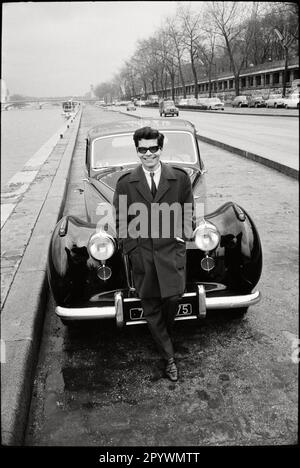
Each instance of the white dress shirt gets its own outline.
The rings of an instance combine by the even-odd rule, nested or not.
[[[161,164],[159,164],[159,167],[154,171],[150,171],[146,170],[142,165],[143,170],[145,174],[148,185],[151,191],[151,179],[150,172],[153,172],[154,174],[153,179],[157,189],[159,184],[161,173]]]
[[[151,179],[150,172],[153,172],[154,174],[153,178],[157,189],[159,184],[161,173],[161,164],[159,164],[159,167],[154,171],[149,171],[147,170],[142,166],[144,172],[146,177],[146,179],[150,189],[151,191]],[[178,237],[176,237],[177,241],[184,243],[186,242],[182,239],[183,238]]]

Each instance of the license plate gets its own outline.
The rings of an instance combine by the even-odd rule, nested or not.
[[[192,315],[192,304],[188,303],[182,303],[184,304],[179,304],[176,316],[187,316]],[[129,311],[130,320],[138,320],[142,318],[143,318],[143,309],[141,308],[130,308]]]
[[[179,316],[187,316],[192,315],[192,305],[189,303],[182,303],[184,304],[179,304],[178,310],[176,315]]]
[[[131,308],[129,311],[130,319],[133,320],[137,320],[142,318],[143,316],[143,309],[141,308]]]

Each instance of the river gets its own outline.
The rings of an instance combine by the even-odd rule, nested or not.
[[[13,175],[22,170],[23,166],[50,137],[62,127],[65,121],[61,114],[61,106],[55,106],[47,108],[37,109],[30,108],[16,109],[1,112],[1,185],[2,189],[6,185]]]

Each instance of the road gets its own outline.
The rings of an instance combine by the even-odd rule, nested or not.
[[[176,322],[175,339],[180,377],[176,384],[163,378],[163,364],[158,355],[146,326],[129,327],[119,332],[113,323],[89,324],[68,332],[55,315],[53,299],[49,298],[43,335],[25,444],[31,446],[149,446],[187,446],[284,445],[297,443],[298,415],[298,366],[295,361],[295,351],[298,344],[298,185],[297,181],[261,165],[200,142],[201,153],[208,171],[207,178],[209,212],[229,200],[235,200],[251,214],[260,233],[264,255],[263,273],[259,285],[263,301],[251,308],[243,319],[223,318],[222,314],[209,316],[204,322]],[[84,217],[83,186],[82,182],[85,151],[84,138],[88,128],[106,120],[125,118],[119,114],[87,106],[84,110],[81,127],[74,157],[65,212]]]
[[[296,117],[284,117],[272,115],[247,115],[239,110],[234,109],[231,114],[225,114],[220,111],[212,111],[200,112],[184,111],[180,110],[179,117],[190,121],[195,124],[199,134],[225,143],[236,147],[282,163],[299,170],[299,119]],[[136,115],[159,117],[159,112],[157,108],[142,108],[135,110]],[[255,112],[264,110],[262,109],[255,109]],[[280,109],[275,109],[276,112],[280,112]],[[248,112],[254,110],[249,108]],[[284,109],[282,111],[286,112],[288,110]],[[119,107],[119,110],[125,108]]]

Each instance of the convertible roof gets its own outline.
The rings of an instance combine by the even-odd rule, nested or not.
[[[110,135],[114,134],[123,133],[133,132],[139,128],[149,126],[163,132],[165,130],[170,130],[187,131],[194,132],[195,128],[193,124],[186,120],[174,118],[170,119],[162,118],[135,118],[132,120],[125,120],[106,122],[104,124],[91,128],[88,133],[88,137],[93,138],[106,135]]]

